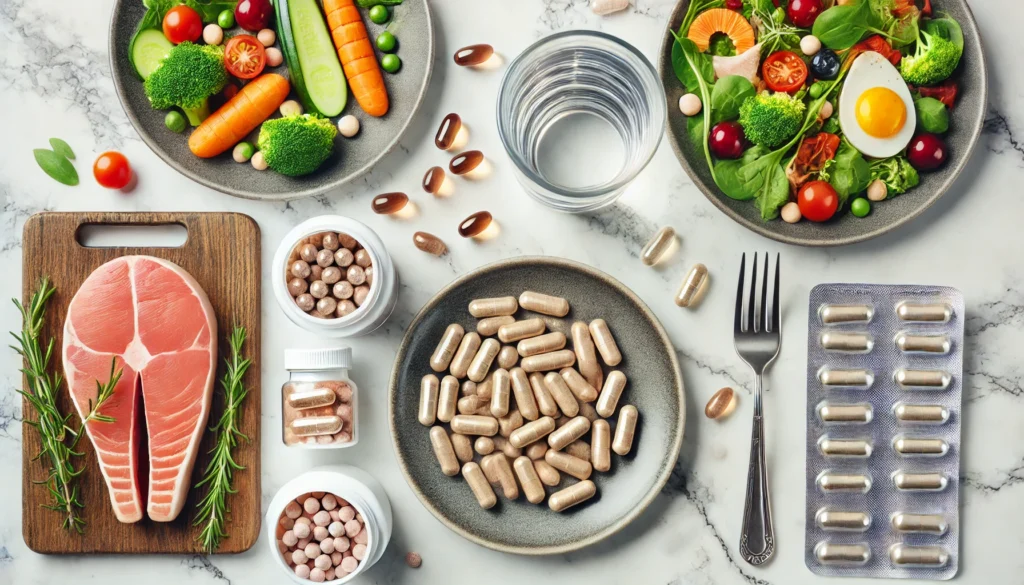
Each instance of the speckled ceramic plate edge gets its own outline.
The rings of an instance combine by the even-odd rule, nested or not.
[[[435,48],[435,33],[429,1],[425,0],[427,33],[430,40],[426,71],[423,81],[417,93],[412,111],[393,138],[381,152],[361,167],[338,180],[326,182],[311,188],[289,193],[285,196],[267,196],[242,189],[238,189],[208,180],[192,172],[162,151],[148,133],[144,131],[141,122],[127,105],[122,80],[116,73],[116,38],[115,31],[118,13],[123,2],[132,0],[117,0],[111,12],[108,34],[108,64],[119,101],[125,114],[140,137],[153,152],[175,170],[198,183],[218,191],[241,198],[266,201],[285,201],[318,195],[332,189],[346,184],[358,178],[367,172],[378,162],[395,148],[421,107],[432,77]]]
[[[479,545],[502,552],[534,556],[564,554],[581,549],[601,541],[615,534],[641,515],[658,495],[669,479],[681,449],[686,420],[685,407],[685,391],[680,368],[672,343],[660,321],[643,301],[622,283],[605,273],[584,264],[560,258],[541,256],[525,256],[487,264],[451,282],[425,303],[409,325],[399,349],[389,382],[388,411],[389,424],[393,445],[403,476],[422,504],[442,523],[461,536]],[[678,400],[679,424],[675,426],[675,432],[662,473],[656,478],[649,492],[625,515],[597,533],[572,543],[558,546],[528,547],[513,546],[481,538],[469,532],[443,515],[413,482],[406,464],[400,453],[395,425],[395,404],[401,365],[406,356],[413,333],[427,314],[436,307],[450,291],[483,275],[510,267],[527,266],[540,264],[579,271],[601,280],[618,291],[641,311],[657,332],[668,356],[676,383],[676,392]]]
[[[837,238],[812,238],[791,236],[772,230],[769,224],[754,222],[744,217],[732,209],[720,199],[726,196],[714,187],[709,187],[697,174],[680,147],[679,142],[681,138],[673,133],[671,127],[671,116],[674,112],[674,104],[668,103],[669,115],[666,119],[666,132],[675,155],[691,180],[714,205],[739,224],[761,235],[780,242],[812,247],[824,247],[845,245],[865,241],[889,232],[913,220],[934,204],[954,183],[972,156],[983,129],[988,100],[988,69],[984,48],[976,20],[966,0],[943,0],[961,3],[967,17],[967,26],[970,32],[969,37],[973,38],[981,71],[982,82],[979,113],[972,122],[973,126],[967,149],[956,161],[952,171],[935,192],[909,213],[896,221],[872,231]],[[678,84],[670,66],[666,64],[666,55],[669,55],[674,38],[667,28],[659,56],[658,70],[667,89],[672,82]],[[681,21],[690,0],[679,0],[668,21],[668,27],[674,29]]]

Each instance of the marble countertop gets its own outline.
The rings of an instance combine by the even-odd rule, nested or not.
[[[1024,569],[1024,372],[1019,349],[1024,343],[1024,309],[1020,183],[1024,177],[1023,119],[1010,111],[1024,90],[1017,61],[1024,39],[1015,23],[1024,10],[1016,0],[973,2],[992,65],[991,100],[983,138],[965,173],[946,197],[899,232],[841,249],[809,249],[780,245],[750,233],[722,214],[691,184],[666,143],[619,203],[598,214],[574,216],[553,213],[528,199],[516,183],[496,135],[492,106],[501,71],[471,71],[453,66],[450,56],[458,46],[490,42],[507,59],[550,31],[595,27],[625,38],[655,61],[674,0],[637,0],[628,12],[604,18],[593,16],[584,0],[437,0],[431,3],[437,22],[437,62],[425,104],[396,151],[354,184],[316,198],[276,204],[239,200],[196,185],[164,164],[139,139],[118,104],[107,64],[107,26],[113,1],[43,2],[0,0],[0,113],[5,137],[0,143],[0,275],[0,299],[20,295],[21,229],[29,215],[43,210],[236,211],[252,215],[263,229],[263,264],[268,265],[279,239],[297,222],[326,212],[348,215],[368,224],[385,239],[403,280],[396,312],[378,333],[352,341],[357,359],[353,374],[362,391],[362,441],[340,455],[289,451],[279,441],[278,391],[284,378],[282,349],[321,342],[290,324],[263,283],[263,505],[286,480],[314,465],[339,460],[366,468],[385,484],[397,517],[394,536],[385,558],[357,583],[481,583],[532,583],[793,584],[821,582],[803,565],[804,383],[806,308],[809,289],[821,282],[929,283],[960,287],[968,305],[963,429],[960,581],[1003,583]],[[585,550],[553,558],[519,558],[479,548],[449,531],[422,507],[402,477],[391,448],[386,421],[386,383],[404,329],[423,302],[453,278],[488,262],[521,254],[561,255],[597,267],[632,287],[666,325],[681,361],[687,392],[686,441],[670,484],[643,517],[614,538]],[[733,352],[729,322],[740,252],[781,251],[785,333],[781,355],[766,379],[767,444],[779,552],[766,568],[753,568],[737,557],[750,425],[751,376]],[[21,537],[21,475],[13,471],[0,480],[0,583],[104,583],[131,578],[155,583],[281,583],[261,541],[251,551],[237,556],[43,557],[28,550]],[[448,111],[459,112],[470,128],[472,145],[490,155],[494,174],[487,181],[458,183],[454,197],[433,200],[417,188],[425,168],[448,160],[430,143],[437,124]],[[0,468],[20,470],[22,437],[19,362],[9,350],[0,356]],[[64,138],[75,148],[84,182],[73,190],[55,183],[36,167],[30,152],[53,135]],[[103,190],[88,175],[88,161],[111,147],[127,154],[140,180],[131,194]],[[671,299],[686,269],[694,262],[706,263],[712,276],[708,298],[695,312],[676,308]],[[669,262],[655,270],[641,266],[637,253],[650,234],[667,222],[682,235],[682,247]],[[372,215],[368,201],[375,194],[396,189],[415,195],[420,215],[408,221]],[[457,221],[480,209],[490,210],[501,225],[500,237],[479,244],[455,236]],[[708,421],[700,413],[709,395],[726,384],[740,390],[740,410],[723,422]],[[414,249],[410,234],[420,228],[446,238],[451,254],[438,260]],[[19,328],[17,313],[7,304],[0,312],[0,331]],[[419,552],[425,561],[418,571],[405,567],[405,552]]]

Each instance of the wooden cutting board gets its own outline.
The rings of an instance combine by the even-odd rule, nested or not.
[[[228,213],[94,213],[40,213],[28,219],[23,232],[23,302],[27,303],[43,277],[49,277],[56,289],[46,312],[44,339],[54,339],[57,349],[50,367],[63,374],[60,352],[63,325],[69,301],[94,269],[112,259],[127,255],[149,255],[170,260],[190,272],[206,292],[215,310],[219,329],[218,370],[208,427],[218,420],[223,410],[223,392],[219,381],[225,370],[223,359],[231,354],[228,339],[234,325],[244,326],[249,334],[243,351],[253,362],[244,379],[248,394],[242,407],[240,430],[250,438],[235,448],[235,460],[246,469],[235,473],[234,486],[239,493],[229,496],[230,519],[226,526],[230,537],[222,541],[219,553],[242,552],[254,545],[260,531],[261,511],[260,458],[261,393],[260,388],[261,235],[258,225],[247,215]],[[41,461],[31,461],[38,453],[40,444],[38,431],[27,423],[23,427],[23,536],[29,548],[40,553],[199,553],[198,528],[191,526],[202,491],[192,488],[181,514],[171,523],[157,523],[146,518],[134,524],[121,524],[113,514],[107,489],[88,438],[83,437],[79,447],[85,456],[76,460],[76,467],[85,467],[79,481],[86,523],[83,535],[61,528],[62,514],[40,507],[51,502],[46,487],[35,482],[45,479],[48,470]],[[129,225],[136,226],[178,224],[187,228],[187,241],[180,247],[86,248],[76,241],[80,228],[87,224]],[[200,480],[214,442],[213,433],[206,431],[203,438],[191,478],[193,486]],[[61,385],[59,404],[63,413],[74,413],[66,386]],[[35,420],[35,412],[27,402],[22,404],[26,420]],[[75,413],[72,420],[76,429],[81,420]]]

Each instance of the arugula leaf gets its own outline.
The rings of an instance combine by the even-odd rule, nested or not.
[[[59,138],[50,138],[49,142],[55,153],[71,160],[75,159],[75,154],[67,142]]]
[[[730,121],[738,118],[740,106],[747,98],[755,96],[757,92],[752,83],[744,77],[736,75],[732,75],[719,79],[715,84],[711,95],[712,113],[712,125],[722,121]]]
[[[35,159],[40,168],[56,181],[69,186],[74,186],[79,184],[79,177],[77,172],[73,165],[66,157],[51,150],[43,149],[34,149],[33,152]]]

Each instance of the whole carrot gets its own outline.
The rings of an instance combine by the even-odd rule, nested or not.
[[[360,106],[367,114],[378,117],[388,113],[389,101],[381,70],[364,24],[358,10],[351,0],[323,0],[324,10],[327,16],[327,22],[345,74],[353,94]]]
[[[189,139],[189,147],[197,157],[208,158],[216,156],[231,148],[272,115],[285,100],[290,90],[290,85],[284,77],[271,73],[267,73],[249,82],[230,100],[210,116],[198,127],[194,130]]]

